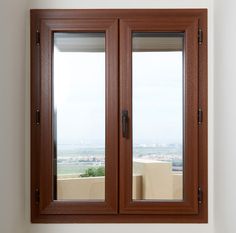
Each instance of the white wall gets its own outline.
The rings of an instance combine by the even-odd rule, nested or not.
[[[49,0],[29,0],[30,4],[29,5],[30,8],[195,8],[205,7],[209,9],[209,86],[209,117],[210,121],[209,128],[209,224],[132,224],[55,224],[30,224],[29,211],[29,201],[26,202],[28,229],[28,233],[66,233],[64,232],[73,233],[78,232],[82,233],[99,232],[105,233],[132,232],[139,233],[143,232],[156,233],[160,232],[167,233],[214,233],[213,214],[213,74],[213,53],[212,55],[213,47],[213,7],[212,0],[135,0],[60,0],[55,1]],[[29,124],[26,124],[26,138],[27,146],[26,165],[27,169],[26,180],[27,187],[26,188],[26,201],[29,197]],[[29,113],[29,102],[26,97],[26,112]],[[27,97],[29,94],[29,85],[27,88]]]
[[[215,31],[214,35],[215,41],[215,86],[214,84],[215,92],[215,160],[215,193],[216,233],[232,233],[236,232],[236,170],[235,166],[236,162],[236,13],[235,15],[236,4],[236,0],[217,0],[215,4]]]
[[[24,102],[25,88],[25,58],[26,10],[26,0],[1,0],[0,3],[0,188],[0,233],[8,233],[17,232],[21,233],[25,232],[24,217],[25,210],[24,205],[24,150],[24,125],[24,116],[25,106]]]

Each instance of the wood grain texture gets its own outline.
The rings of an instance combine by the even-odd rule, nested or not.
[[[118,167],[118,61],[114,58],[118,57],[118,22],[116,19],[88,20],[79,20],[75,19],[71,20],[45,19],[41,19],[39,23],[41,36],[40,51],[40,59],[36,57],[32,53],[32,66],[40,60],[40,71],[32,69],[40,81],[39,81],[31,88],[32,92],[32,98],[40,103],[40,126],[37,126],[40,131],[36,136],[32,133],[32,140],[38,137],[37,145],[32,143],[32,174],[35,173],[35,167],[37,167],[38,174],[32,175],[32,181],[35,182],[35,176],[40,181],[37,185],[40,189],[40,203],[38,207],[40,214],[59,214],[63,213],[70,214],[82,214],[117,213]],[[57,201],[53,200],[53,156],[54,152],[53,141],[53,110],[52,94],[53,84],[52,67],[53,53],[52,49],[53,41],[53,33],[58,31],[83,32],[106,32],[106,56],[105,60],[106,64],[106,139],[106,146],[105,150],[106,158],[105,163],[106,167],[105,188],[105,202],[91,201]],[[34,197],[34,189],[35,185],[32,185],[32,201]],[[32,117],[34,114],[33,105],[35,105],[32,101]],[[34,202],[33,211],[36,211],[37,207]],[[35,125],[32,125],[32,131],[36,130]],[[32,75],[33,84],[35,82],[33,73]],[[34,97],[34,90],[38,95]],[[35,46],[32,39],[33,50]],[[35,31],[35,26],[31,37]],[[37,158],[35,155],[37,152]]]
[[[198,18],[194,17],[177,16],[165,17],[162,16],[153,18],[139,18],[120,20],[120,108],[120,112],[124,109],[129,111],[129,135],[128,139],[124,139],[120,134],[120,213],[130,213],[141,214],[145,213],[152,214],[198,214],[198,208],[197,192],[198,188],[198,121],[197,117],[198,105],[198,42],[197,38],[198,30]],[[184,148],[183,152],[184,156],[184,199],[180,202],[171,201],[165,202],[147,200],[135,201],[132,200],[132,137],[132,50],[131,48],[132,32],[185,32],[184,47],[184,73]]]
[[[130,222],[147,222],[200,223],[207,222],[207,200],[208,196],[207,191],[207,10],[201,9],[156,10],[152,9],[138,10],[133,9],[125,10],[85,10],[31,10],[31,218],[31,222],[60,223],[77,222],[81,223]],[[52,113],[52,34],[57,31],[90,32],[106,32],[106,177],[105,202],[59,201],[53,201],[53,178],[52,163],[53,154]],[[184,151],[185,155],[184,202],[166,202],[132,201],[132,179],[132,133],[132,126],[131,63],[131,32],[136,30],[140,31],[185,32],[185,51],[186,55],[185,64],[185,146]],[[124,108],[129,110],[129,121],[128,139],[124,140],[121,135],[121,112]],[[203,111],[203,123],[197,126],[197,110],[200,106]],[[203,44],[198,46],[197,39],[198,26],[203,30]],[[203,202],[199,205],[197,199],[197,189],[199,185],[203,191]],[[38,108],[41,112],[41,123],[39,127],[35,122],[35,112]],[[40,188],[40,206],[35,203],[35,188]],[[36,46],[36,29],[41,31],[41,46]]]

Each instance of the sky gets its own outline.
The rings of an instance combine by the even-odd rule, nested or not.
[[[101,52],[60,52],[55,46],[54,53],[54,89],[55,107],[57,114],[57,140],[58,144],[69,144],[97,146],[105,146],[105,53]],[[153,145],[158,144],[182,143],[183,95],[182,52],[133,52],[133,141],[134,145],[139,144]]]

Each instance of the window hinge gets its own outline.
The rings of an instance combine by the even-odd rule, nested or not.
[[[35,122],[36,120],[36,125],[40,125],[40,110],[37,109],[36,111]]]
[[[40,33],[38,29],[36,32],[36,45],[39,46],[40,46]]]
[[[200,46],[203,42],[203,33],[202,29],[199,29],[198,32],[198,42]]]
[[[40,199],[40,192],[39,188],[36,188],[35,191],[35,204],[38,205],[39,205]]]
[[[202,204],[203,192],[201,188],[202,187],[198,187],[198,203],[201,204]]]
[[[199,108],[198,111],[198,125],[201,125],[203,121],[203,112],[201,108]]]

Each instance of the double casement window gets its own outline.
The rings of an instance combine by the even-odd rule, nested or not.
[[[207,10],[183,10],[31,10],[31,218],[32,222],[197,222],[207,222]]]

